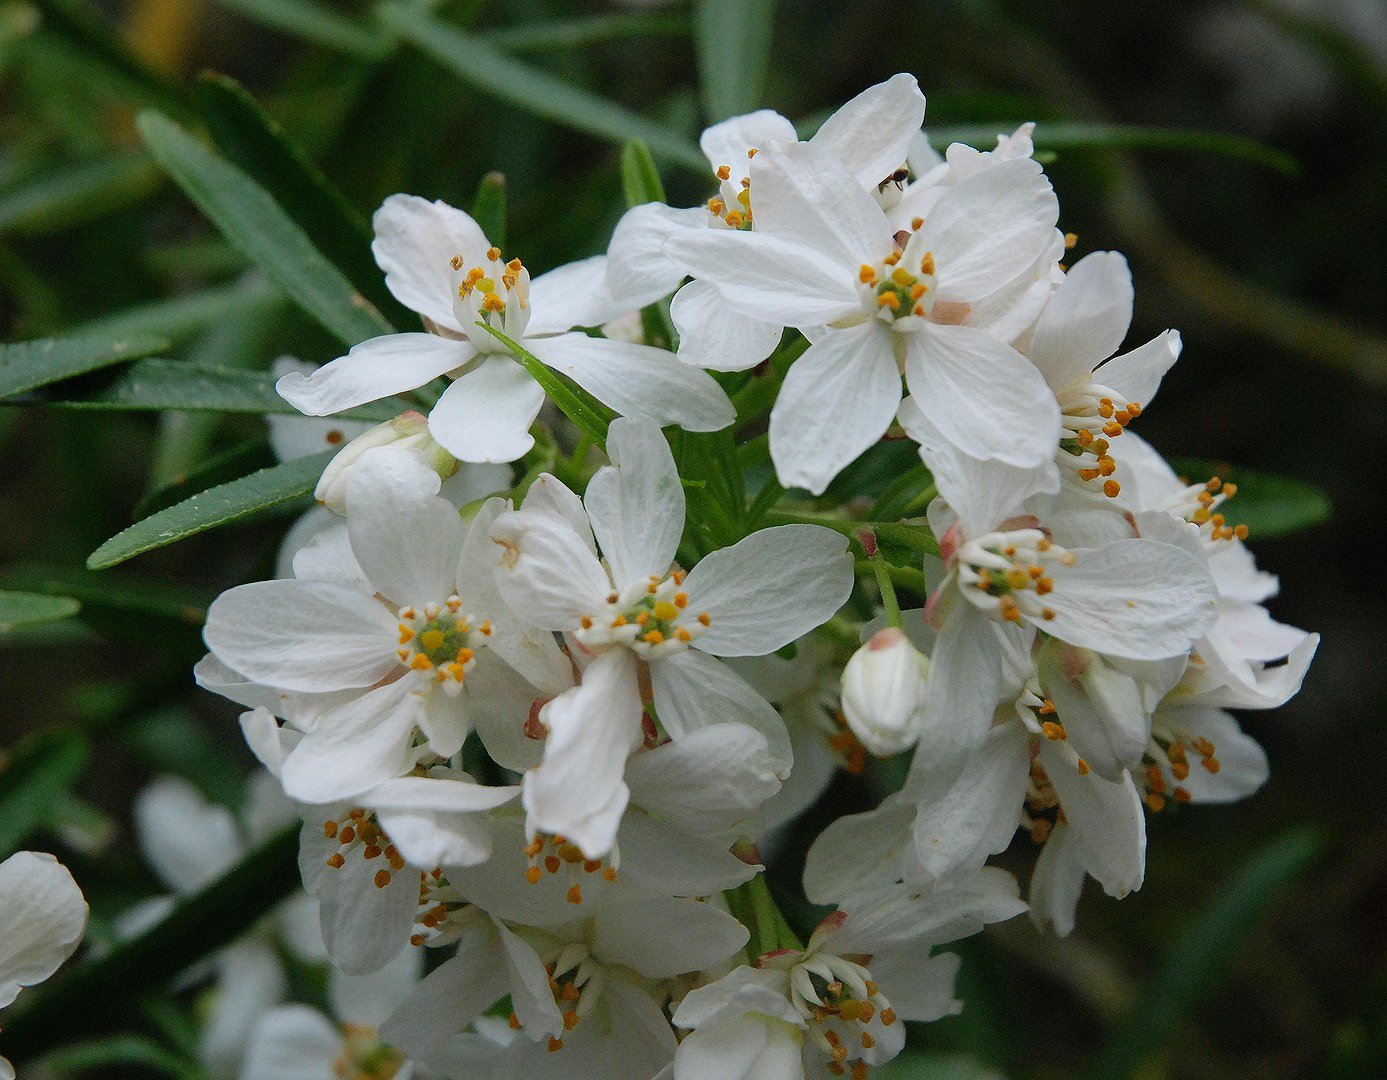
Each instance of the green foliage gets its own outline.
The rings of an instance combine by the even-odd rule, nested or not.
[[[718,121],[757,109],[762,103],[762,92],[767,72],[776,0],[695,0],[695,37],[704,110],[709,121]]]
[[[85,738],[75,731],[44,731],[31,736],[6,758],[0,760],[0,861],[21,848],[32,833],[50,822],[50,815],[81,774],[87,762],[89,748]]]
[[[80,602],[70,597],[11,591],[0,591],[0,636],[16,629],[68,619],[80,610]]]
[[[94,570],[107,569],[136,556],[217,527],[239,521],[271,510],[302,503],[315,487],[323,468],[336,451],[330,451],[275,466],[204,491],[138,522],[107,541],[88,557],[87,566]]]
[[[168,340],[148,334],[132,334],[114,339],[98,336],[36,340],[0,346],[0,398],[4,398],[102,368],[148,356],[168,349]]]

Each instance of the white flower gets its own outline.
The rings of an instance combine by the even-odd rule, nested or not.
[[[446,480],[457,471],[458,463],[431,436],[426,416],[417,412],[406,412],[393,419],[362,432],[343,447],[326,466],[314,492],[316,501],[338,515],[346,515],[347,479],[367,452],[374,448],[387,446],[415,454],[422,464]]]
[[[1057,203],[1038,165],[1028,160],[1007,161],[961,181],[900,243],[882,209],[841,164],[816,147],[800,143],[763,152],[752,161],[758,218],[756,231],[682,230],[667,237],[664,247],[697,277],[715,286],[724,308],[806,330],[814,344],[791,366],[770,416],[771,453],[781,482],[820,493],[840,470],[887,432],[900,404],[902,373],[920,408],[962,453],[1032,468],[1051,457],[1058,434],[1058,410],[1038,371],[987,325],[1003,315],[984,302],[1030,272],[1033,263],[1054,243]]]
[[[294,562],[299,578],[244,584],[221,595],[210,607],[204,636],[216,661],[248,681],[295,697],[281,703],[240,695],[250,705],[266,705],[306,732],[285,761],[282,778],[289,796],[310,804],[349,799],[381,783],[404,775],[429,754],[448,759],[459,750],[473,724],[492,721],[493,693],[513,678],[510,666],[550,694],[569,685],[568,667],[549,634],[531,629],[506,608],[495,589],[490,526],[504,504],[498,499],[485,504],[467,530],[452,505],[437,496],[439,478],[407,452],[381,447],[367,453],[348,479],[348,551],[335,550],[325,566],[310,571],[315,544],[301,551]]]
[[[900,628],[886,627],[875,632],[854,654],[844,669],[842,680],[842,705],[845,716],[855,734],[872,753],[883,756],[898,752],[913,744],[918,735],[913,723],[924,702],[929,659],[913,645]]]
[[[388,1038],[419,1059],[431,1060],[491,1005],[510,995],[513,1028],[521,1033],[501,1055],[500,1075],[540,1079],[605,1080],[610,1077],[652,1077],[674,1057],[675,1039],[660,1006],[666,995],[658,981],[713,966],[741,949],[748,937],[744,926],[713,904],[630,891],[612,892],[584,918],[551,929],[511,926],[472,907],[466,928],[458,937],[458,953],[430,974],[383,1028]]]
[[[350,976],[334,969],[329,973],[328,992],[331,1017],[305,1005],[289,1005],[266,1012],[253,1027],[246,1042],[241,1080],[418,1080],[432,1074],[407,1061],[400,1052],[381,1039],[378,1028],[407,997],[421,979],[422,954],[412,951],[403,953],[379,972],[366,976]]]
[[[749,161],[764,147],[797,139],[793,124],[770,109],[731,118],[707,129],[699,140],[718,184],[718,193],[703,207],[677,210],[655,202],[635,207],[619,223],[609,247],[607,290],[632,308],[643,307],[675,291],[689,269],[664,248],[663,241],[672,231],[684,229],[752,229],[755,219]],[[864,190],[875,194],[889,189],[924,118],[925,100],[913,76],[901,73],[862,92],[832,115],[808,142],[840,161],[856,178]],[[680,336],[678,355],[685,363],[716,370],[744,370],[764,360],[779,342],[783,325],[727,308],[709,283],[695,280],[677,291],[669,313]]]
[[[569,377],[616,411],[703,432],[724,427],[735,418],[727,396],[708,375],[680,364],[669,353],[645,346],[568,332],[572,327],[600,325],[625,311],[603,294],[604,259],[600,257],[564,266],[533,280],[518,258],[506,262],[470,216],[443,203],[394,194],[376,211],[374,252],[395,298],[420,314],[431,333],[401,333],[369,339],[311,375],[289,373],[277,383],[280,394],[308,415],[325,415],[416,388],[446,374],[455,380],[433,407],[429,419],[434,438],[459,459],[470,462],[508,462],[523,456],[534,443],[528,432],[545,395],[503,343],[477,325],[481,321],[507,335],[548,366]]]
[[[758,958],[756,968],[740,967],[718,981],[688,992],[673,1015],[675,1026],[693,1029],[678,1045],[673,1080],[708,1080],[731,1076],[791,1080],[834,1073],[859,1079],[896,1056],[904,1046],[903,1020],[929,1021],[957,1013],[962,1005],[952,998],[957,955],[930,956],[933,946],[977,932],[985,923],[1007,919],[1023,911],[1014,879],[1004,872],[984,869],[961,874],[928,888],[890,882],[846,898],[838,911],[822,922],[804,950],[781,950]]]
[[[12,1003],[23,988],[34,986],[51,976],[77,947],[86,926],[88,908],[71,874],[50,854],[21,850],[0,863],[0,1010]],[[0,1080],[14,1080],[14,1069],[6,1059],[0,1056]]]
[[[684,525],[684,496],[669,448],[660,432],[647,420],[625,419],[612,424],[607,446],[613,463],[592,478],[583,504],[552,478],[518,510],[498,517],[492,536],[506,550],[498,582],[510,606],[544,628],[568,634],[571,652],[582,671],[580,685],[548,702],[538,717],[546,732],[544,762],[526,775],[524,800],[534,828],[568,836],[591,858],[608,852],[628,794],[622,778],[625,761],[642,741],[645,703],[650,702],[660,726],[675,741],[702,727],[736,721],[758,729],[768,740],[774,769],[783,773],[790,766],[785,730],[771,706],[715,657],[769,654],[825,621],[845,602],[852,585],[852,565],[844,537],[815,526],[788,526],[758,531],[731,547],[710,553],[688,573],[672,566]]]
[[[282,462],[294,460],[344,445],[371,430],[372,425],[366,421],[331,419],[322,419],[280,414],[265,414],[270,443],[276,459]],[[280,356],[272,363],[271,372],[277,380],[294,371],[306,377],[315,371],[317,366],[290,356]]]

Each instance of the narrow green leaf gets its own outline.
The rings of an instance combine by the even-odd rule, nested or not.
[[[169,348],[168,340],[148,334],[133,334],[122,338],[87,336],[79,337],[40,339],[0,346],[0,399],[105,367],[145,357]]]
[[[30,992],[25,1001],[7,1014],[0,1050],[18,1066],[41,1054],[129,1023],[141,997],[163,986],[190,965],[235,940],[300,884],[297,860],[299,827],[293,825],[270,838],[224,875],[196,893],[181,899],[165,919],[134,939],[117,945],[100,957],[69,969],[64,975]]]
[[[156,165],[143,153],[121,152],[48,168],[0,194],[0,234],[34,236],[84,224],[149,195],[164,181]]]
[[[271,467],[278,462],[265,436],[239,443],[198,461],[186,471],[180,472],[175,469],[153,481],[151,491],[135,505],[131,515],[134,520],[140,520],[212,487],[230,482],[257,470]]]
[[[592,44],[604,44],[626,38],[637,37],[687,35],[690,29],[689,19],[680,13],[631,12],[594,15],[534,22],[487,32],[481,35],[492,46],[514,52],[544,52],[570,49]]]
[[[633,139],[623,145],[620,163],[623,186],[628,208],[651,202],[664,202],[665,196],[663,185],[649,148],[642,140]]]
[[[1221,132],[1115,124],[1043,122],[1037,124],[1033,138],[1037,152],[1088,149],[1172,150],[1212,154],[1244,160],[1289,175],[1299,173],[1298,162],[1288,154],[1251,139]],[[1020,125],[1020,121],[1000,121],[996,123],[927,128],[927,135],[937,149],[957,141],[983,149],[994,148],[998,133],[1010,133]]]
[[[502,342],[516,357],[559,409],[605,453],[608,422],[577,394],[563,378],[506,335],[483,322],[478,325]]]
[[[89,390],[83,385],[69,384],[54,388],[34,402],[54,407],[116,411],[166,410],[298,415],[298,411],[275,391],[276,378],[268,372],[206,367],[178,361],[150,359],[137,362],[111,380]],[[373,421],[389,420],[410,407],[408,402],[384,400],[334,414],[337,418]]]
[[[148,66],[128,48],[110,22],[85,0],[33,0],[43,13],[41,33],[72,53],[79,62],[73,65],[75,71],[88,73],[110,83],[121,100],[133,99],[179,116],[187,116],[190,110],[180,87]]]
[[[768,65],[775,12],[775,0],[695,0],[694,37],[698,63],[700,88],[705,112],[709,120],[718,121],[752,111],[760,106]]]
[[[86,566],[93,570],[107,569],[136,556],[211,529],[235,522],[265,511],[301,500],[312,493],[325,466],[336,451],[327,452],[275,466],[203,492],[140,521],[108,540],[89,556]]]
[[[229,77],[215,73],[205,73],[197,80],[196,103],[218,148],[234,164],[254,178],[302,230],[308,238],[379,311],[389,312],[392,319],[413,318],[389,293],[370,249],[375,235],[365,218],[289,138],[282,128],[243,87]]]
[[[393,41],[377,29],[368,28],[330,9],[305,0],[215,0],[218,4],[260,24],[323,47],[369,61],[382,59],[391,51]]]
[[[0,591],[0,636],[15,629],[62,620],[76,614],[80,608],[80,602],[72,597],[47,595],[25,592]]]
[[[80,775],[87,758],[88,747],[85,739],[74,731],[43,731],[24,740],[9,759],[0,758],[0,861],[22,847],[32,833],[47,822],[51,811]]]
[[[191,1075],[190,1065],[152,1040],[137,1035],[117,1035],[107,1038],[77,1043],[45,1057],[43,1063],[45,1071],[63,1077],[89,1073],[93,1070],[123,1066],[138,1067],[171,1077],[185,1077]]]
[[[201,628],[212,595],[160,578],[140,578],[94,573],[81,568],[34,562],[8,567],[0,575],[0,583],[7,587],[16,587],[47,596],[65,596],[81,602],[84,621],[98,609],[105,609],[128,617],[134,615],[157,616],[193,628]]]
[[[1222,463],[1196,459],[1177,459],[1171,463],[1178,473],[1192,483],[1199,483],[1214,477],[1236,485],[1236,494],[1219,505],[1218,510],[1231,526],[1246,525],[1252,541],[1288,535],[1319,524],[1329,519],[1333,512],[1333,506],[1327,494],[1316,486],[1295,478],[1232,466]]]
[[[504,249],[506,245],[507,208],[506,189],[506,179],[503,173],[494,171],[485,174],[479,184],[471,215],[481,228],[485,236],[496,246]]]
[[[394,329],[317,249],[301,229],[261,186],[175,123],[159,113],[147,111],[137,117],[137,126],[152,154],[215,225],[308,314],[350,346]]]
[[[1103,1051],[1085,1072],[1089,1078],[1107,1080],[1136,1075],[1148,1059],[1168,1043],[1174,1031],[1202,999],[1215,988],[1274,901],[1290,886],[1322,849],[1322,837],[1307,827],[1296,827],[1258,851],[1177,940],[1139,998],[1133,1004]]]
[[[407,40],[440,63],[479,92],[506,100],[539,116],[581,132],[619,144],[633,138],[643,139],[655,154],[700,171],[706,170],[706,162],[696,147],[660,125],[607,100],[532,67],[493,47],[483,37],[464,33],[440,21],[421,8],[393,2],[380,8],[383,19]]]

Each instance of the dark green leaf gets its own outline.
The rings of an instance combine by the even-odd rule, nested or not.
[[[70,730],[41,732],[23,741],[8,760],[0,756],[0,861],[22,847],[30,835],[48,822],[51,811],[80,775],[87,758],[88,746],[84,737]]]
[[[1085,1073],[1096,1080],[1112,1080],[1137,1074],[1149,1058],[1170,1042],[1174,1032],[1190,1012],[1217,985],[1273,902],[1289,887],[1323,847],[1320,836],[1306,827],[1296,827],[1261,849],[1240,870],[1174,944],[1138,999],[1134,1002],[1103,1051]]]
[[[128,617],[132,614],[154,616],[174,621],[186,627],[200,628],[204,620],[206,608],[212,598],[209,594],[159,578],[147,579],[93,573],[82,568],[36,563],[24,563],[4,569],[0,576],[0,583],[7,587],[17,587],[48,596],[68,596],[81,602],[84,620],[98,609],[106,609]]]
[[[106,569],[136,556],[211,529],[235,522],[265,511],[301,501],[312,493],[325,466],[336,451],[330,451],[275,466],[203,492],[134,524],[100,546],[87,560],[87,566],[94,570]]]
[[[137,503],[131,514],[134,519],[139,520],[184,500],[197,493],[234,480],[251,472],[273,466],[277,461],[265,437],[261,437],[238,444],[198,461],[194,467],[185,472],[177,472],[162,479],[161,484]]]
[[[152,359],[137,362],[114,378],[90,389],[73,383],[54,388],[37,402],[57,407],[122,411],[137,410],[168,410],[297,415],[297,411],[275,391],[276,377],[266,372],[205,367],[178,361]],[[410,407],[407,402],[384,400],[335,414],[338,419],[380,421],[389,420]]]
[[[623,38],[687,34],[690,28],[688,18],[680,13],[629,12],[575,17],[570,19],[548,20],[494,30],[482,35],[488,43],[498,48],[516,52],[558,51],[593,44],[603,44]]]
[[[392,331],[392,327],[314,246],[306,235],[262,187],[167,117],[147,110],[138,117],[137,126],[152,154],[223,234],[245,253],[303,310],[348,345]]]
[[[144,153],[121,152],[44,170],[0,195],[0,234],[31,236],[74,227],[100,217],[151,193],[164,181],[160,170]]]
[[[1288,154],[1248,138],[1220,132],[1114,124],[1043,122],[1037,124],[1033,138],[1037,151],[1083,150],[1087,149],[1172,150],[1212,154],[1240,159],[1291,175],[1299,171],[1298,163]],[[940,149],[954,141],[984,149],[994,148],[998,133],[1010,133],[1020,126],[1020,121],[1000,121],[996,123],[927,128],[927,133],[933,146]]]
[[[257,273],[234,284],[212,288],[179,297],[157,301],[82,325],[79,329],[85,335],[117,336],[135,334],[158,334],[179,341],[207,327],[237,315],[246,315],[258,309],[267,313],[285,305],[284,295]]]
[[[297,864],[298,826],[277,833],[216,881],[180,901],[165,919],[134,939],[117,945],[99,958],[71,968],[64,975],[30,992],[23,1004],[8,1012],[0,1050],[18,1065],[42,1053],[128,1022],[141,996],[159,988],[187,967],[236,939],[301,884]]]
[[[389,53],[394,42],[377,29],[367,28],[330,9],[305,0],[216,0],[217,3],[261,24],[324,47],[369,61],[381,59]]]
[[[177,776],[191,783],[210,799],[235,811],[240,811],[245,787],[245,775],[237,760],[224,746],[217,742],[183,710],[170,706],[141,717],[124,730],[124,739],[154,771]]]
[[[133,334],[122,337],[79,337],[40,339],[0,346],[0,399],[104,367],[148,356],[169,348],[169,341],[149,334]]]
[[[760,106],[770,52],[776,0],[696,0],[694,30],[701,93],[705,112],[710,120],[719,121],[754,110]]]
[[[0,636],[15,629],[62,620],[75,615],[81,607],[79,601],[71,597],[46,595],[26,592],[0,591]]]
[[[59,1076],[91,1074],[93,1070],[122,1066],[138,1067],[171,1077],[185,1077],[191,1074],[189,1064],[163,1048],[151,1039],[133,1035],[116,1035],[109,1038],[93,1040],[72,1045],[44,1058],[44,1069]]]
[[[507,216],[506,181],[504,174],[495,171],[485,174],[479,184],[471,215],[481,228],[485,236],[497,247],[505,249]]]
[[[620,165],[624,191],[628,207],[654,202],[663,202],[665,198],[664,189],[655,163],[647,145],[638,138],[627,142],[622,148]]]
[[[439,21],[422,9],[394,2],[381,8],[382,18],[402,36],[482,94],[499,97],[546,119],[618,144],[633,138],[643,139],[656,154],[703,172],[707,166],[701,153],[682,138],[654,122],[526,64],[491,46],[481,36],[466,34]]]
[[[415,318],[398,304],[385,288],[382,274],[370,252],[374,234],[369,223],[289,138],[277,122],[237,82],[221,74],[205,73],[197,81],[196,96],[198,107],[217,146],[230,161],[254,178],[293,220],[313,244],[379,311],[390,312],[391,319]]]
[[[1282,536],[1315,526],[1327,520],[1334,510],[1327,494],[1318,487],[1298,479],[1205,460],[1178,459],[1171,463],[1178,473],[1192,483],[1200,483],[1213,477],[1236,484],[1236,494],[1217,507],[1231,525],[1247,525],[1251,541]]]

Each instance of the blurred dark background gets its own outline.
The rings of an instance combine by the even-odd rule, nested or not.
[[[1149,993],[1161,960],[1256,849],[1304,825],[1324,840],[1318,856],[1264,908],[1214,991],[1167,1033],[1145,1076],[1387,1076],[1387,849],[1384,649],[1382,456],[1387,424],[1387,5],[1378,0],[1071,0],[1067,3],[782,0],[777,9],[763,101],[794,119],[812,119],[898,69],[916,73],[929,99],[926,129],[1009,127],[1027,120],[1192,129],[1242,136],[1290,155],[1294,171],[1214,151],[1068,146],[1045,155],[1079,253],[1115,247],[1129,254],[1138,286],[1133,342],[1175,325],[1186,350],[1140,430],[1167,454],[1274,472],[1321,486],[1335,508],[1329,521],[1252,546],[1284,587],[1272,613],[1325,636],[1302,694],[1283,709],[1242,718],[1271,757],[1272,781],[1245,804],[1159,815],[1153,822],[1146,887],[1121,903],[1086,893],[1074,937],[1055,942],[1016,922],[967,945],[966,1014],[917,1033],[921,1047],[969,1053],[1010,1076],[1075,1076],[1096,1054],[1137,994]],[[274,0],[135,0],[100,4],[0,2],[0,334],[7,341],[105,326],[148,304],[183,356],[219,365],[264,366],[284,352],[321,362],[338,354],[333,341],[265,286],[140,151],[131,118],[152,91],[73,46],[90,13],[106,19],[178,102],[199,70],[213,68],[243,82],[364,214],[392,191],[413,192],[467,206],[489,169],[507,176],[510,245],[538,270],[599,251],[623,205],[616,147],[541,119],[469,85],[409,46],[365,58],[265,23]],[[126,834],[128,798],[154,770],[178,767],[190,756],[242,760],[231,710],[192,689],[186,665],[198,656],[200,609],[221,587],[270,573],[282,519],[211,533],[94,579],[77,570],[88,552],[131,521],[141,499],[229,454],[229,477],[269,461],[260,420],[0,408],[0,584],[67,592],[89,601],[81,619],[7,640],[0,652],[0,745],[80,720],[100,733],[71,807],[55,807],[53,828],[100,909],[151,889]],[[513,37],[517,56],[693,138],[704,122],[687,5],[511,2],[432,4],[441,19],[493,33],[583,14],[646,12],[641,32],[578,45]],[[669,202],[688,206],[707,196],[700,175],[666,165]],[[327,5],[373,32],[366,3]],[[844,807],[862,797],[851,785],[834,789]],[[112,837],[116,857],[82,855]]]

